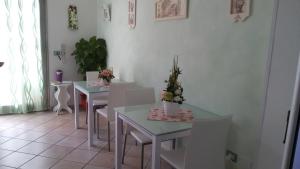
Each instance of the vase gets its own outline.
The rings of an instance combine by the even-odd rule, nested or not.
[[[56,70],[55,76],[55,80],[59,82],[62,82],[63,75],[63,71],[61,70]]]
[[[103,84],[106,86],[108,86],[110,83],[111,82],[105,79],[102,79]]]
[[[178,110],[179,110],[180,106],[178,103],[171,102],[165,101],[163,101],[163,105],[164,113],[167,115],[175,115]]]

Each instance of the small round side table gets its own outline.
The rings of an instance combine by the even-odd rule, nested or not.
[[[57,115],[60,115],[63,109],[69,112],[70,113],[72,113],[72,109],[68,106],[68,101],[70,100],[70,96],[67,89],[68,89],[68,87],[72,85],[72,82],[68,82],[65,81],[61,82],[51,82],[51,86],[57,87],[57,90],[54,95],[57,101],[57,104],[53,109],[54,112],[57,112]]]

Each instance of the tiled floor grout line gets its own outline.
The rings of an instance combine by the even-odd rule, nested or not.
[[[57,162],[52,165],[49,169],[53,168],[53,167],[61,161],[63,161],[63,160],[66,156],[70,154],[74,151],[81,145],[85,143],[85,141],[76,147],[72,147],[72,150],[64,155],[64,156],[59,159],[57,159]],[[57,146],[57,143],[65,139],[66,137],[64,137],[64,138],[58,141],[51,146],[52,147]],[[75,130],[68,136],[67,137],[69,137],[75,132],[77,131]],[[47,151],[49,149],[48,147]],[[62,146],[65,147],[67,146]],[[41,152],[40,154],[42,154]]]
[[[104,141],[100,139],[99,146],[97,146],[95,150],[91,148],[86,147],[87,139],[84,131],[80,130],[72,129],[74,120],[74,114],[71,115],[61,116],[52,115],[47,113],[48,114],[38,114],[27,117],[25,115],[14,117],[8,117],[2,121],[8,124],[1,125],[0,127],[10,126],[0,130],[0,133],[12,129],[17,129],[14,131],[19,132],[18,129],[25,131],[12,137],[3,136],[3,140],[8,139],[8,140],[2,142],[0,145],[5,143],[13,139],[22,140],[29,142],[16,150],[7,150],[10,152],[8,154],[0,158],[0,160],[15,153],[20,153],[32,155],[30,159],[18,167],[19,168],[23,167],[31,161],[38,157],[47,158],[44,160],[51,162],[50,158],[54,160],[49,168],[53,168],[63,161],[72,164],[72,162],[82,164],[81,168],[83,169],[89,166],[100,167],[102,163],[101,158],[98,164],[97,160],[95,162],[91,162],[101,155],[101,153],[106,153],[108,145],[107,144],[107,140]],[[127,144],[126,151],[131,162],[128,162],[129,166],[132,166],[131,164],[137,164],[133,166],[137,166],[141,156],[137,154],[139,149],[135,149],[134,143],[130,140]],[[36,150],[42,150],[41,152],[36,153],[32,151],[28,151],[30,153],[22,152],[18,152],[23,148],[33,143],[41,143],[41,147]],[[62,156],[48,155],[45,152],[49,150],[54,148],[54,152],[61,152],[55,150],[55,146],[69,147]],[[73,152],[77,150],[81,150],[85,153],[90,154],[91,157],[85,158],[85,160],[75,159],[82,156],[74,157],[76,156],[81,154],[80,151],[75,153]],[[145,159],[145,164],[144,168],[147,169],[151,166],[151,154],[149,159],[148,154]],[[51,133],[55,134],[62,136],[57,136],[57,141],[56,138],[47,143],[47,137],[44,136],[49,135],[51,139]],[[68,142],[62,142],[63,140],[69,138],[71,138],[72,145],[75,145],[83,140],[80,144],[74,147],[68,146],[69,140],[65,140]],[[114,168],[114,161],[104,164],[109,168]],[[108,152],[108,156],[104,155],[105,158],[111,159],[111,154]],[[50,146],[43,150],[43,146],[42,144],[47,144]],[[7,131],[7,135],[14,135],[9,132],[15,132],[12,130],[8,132]],[[73,157],[71,156],[67,158],[65,157],[73,153],[75,156]],[[112,134],[111,142],[114,142],[115,139]],[[80,118],[80,122],[83,123],[84,119]],[[11,123],[16,125],[9,126],[10,121]],[[87,125],[84,125],[83,129],[86,129]],[[24,134],[23,138],[17,138]],[[31,133],[34,139],[30,139]],[[76,140],[75,138],[85,138]],[[64,144],[59,145],[60,141]],[[39,136],[39,132],[43,134]],[[21,141],[18,145],[22,145]],[[45,140],[40,138],[45,137]],[[73,144],[73,137],[75,142]],[[132,152],[134,156],[130,155]],[[106,131],[106,128],[102,129]],[[25,133],[28,133],[27,137]],[[8,162],[3,164],[9,164]],[[30,154],[33,152],[35,154]],[[37,140],[42,139],[39,141]]]
[[[32,160],[37,157],[41,154],[57,144],[57,143],[61,141],[67,137],[71,136],[76,130],[73,131],[70,135],[66,136],[55,143],[50,145],[49,147],[38,154],[32,154],[24,152],[20,152],[17,150],[19,150],[34,142],[35,143],[40,143],[35,141],[42,137],[50,133],[56,129],[64,125],[67,125],[62,123],[63,124],[58,125],[54,128],[45,132],[44,134],[34,140],[28,140],[17,138],[15,138],[29,131],[37,132],[39,131],[35,131],[32,127],[31,129],[27,129],[24,133],[21,133],[13,137],[2,136],[11,139],[7,140],[0,144],[0,145],[6,143],[4,142],[8,142],[10,140],[15,139],[27,141],[29,142],[18,149],[16,150],[7,150],[12,152],[8,154],[3,157],[0,158],[1,159],[2,159],[14,153],[21,153],[30,155],[34,155],[33,158],[30,159],[20,166],[17,168],[20,168]],[[57,117],[55,117],[43,122],[41,122],[40,125],[36,126],[37,129],[38,127],[48,123],[49,122],[55,119]],[[22,128],[10,127],[8,128],[3,130],[13,129],[12,128],[20,129]],[[70,153],[76,149],[78,147],[74,147],[69,153]],[[57,164],[60,160],[58,160],[55,164],[50,167],[50,168]],[[66,154],[62,159],[66,156],[69,154]],[[6,150],[8,149],[4,149],[2,150]],[[26,121],[25,119],[23,122]],[[56,158],[51,158],[54,159]],[[7,166],[10,167],[12,166]],[[30,120],[32,120],[31,118]],[[28,119],[27,121],[29,121]],[[45,144],[44,142],[43,144]],[[41,157],[43,157],[42,155]],[[49,158],[48,156],[47,158]]]

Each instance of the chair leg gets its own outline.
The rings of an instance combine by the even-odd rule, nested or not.
[[[141,169],[143,169],[144,165],[144,144],[142,144],[141,153]]]
[[[87,125],[88,121],[88,106],[86,106],[86,121],[85,119]]]
[[[95,116],[96,112],[96,108],[93,106],[94,120],[94,133],[96,133],[96,117]]]
[[[127,140],[127,134],[125,131],[124,138],[123,147],[122,160],[122,164],[124,164],[124,160],[126,148]]]
[[[97,120],[97,126],[96,124],[97,130],[97,139],[100,139],[100,135],[99,130],[100,132],[100,128],[99,124],[100,126],[99,122],[99,118],[100,118],[98,113],[96,113],[96,117],[95,117]]]
[[[121,133],[123,136],[124,132],[124,125],[122,120],[121,125]]]
[[[110,153],[110,123],[109,120],[107,124],[108,124],[107,128],[108,126],[108,150]]]
[[[172,149],[175,150],[176,148],[176,139],[173,139],[172,142]]]

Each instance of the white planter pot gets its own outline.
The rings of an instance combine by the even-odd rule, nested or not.
[[[180,106],[178,103],[169,102],[165,101],[163,101],[163,105],[164,113],[167,115],[175,115],[178,110],[179,110]]]

